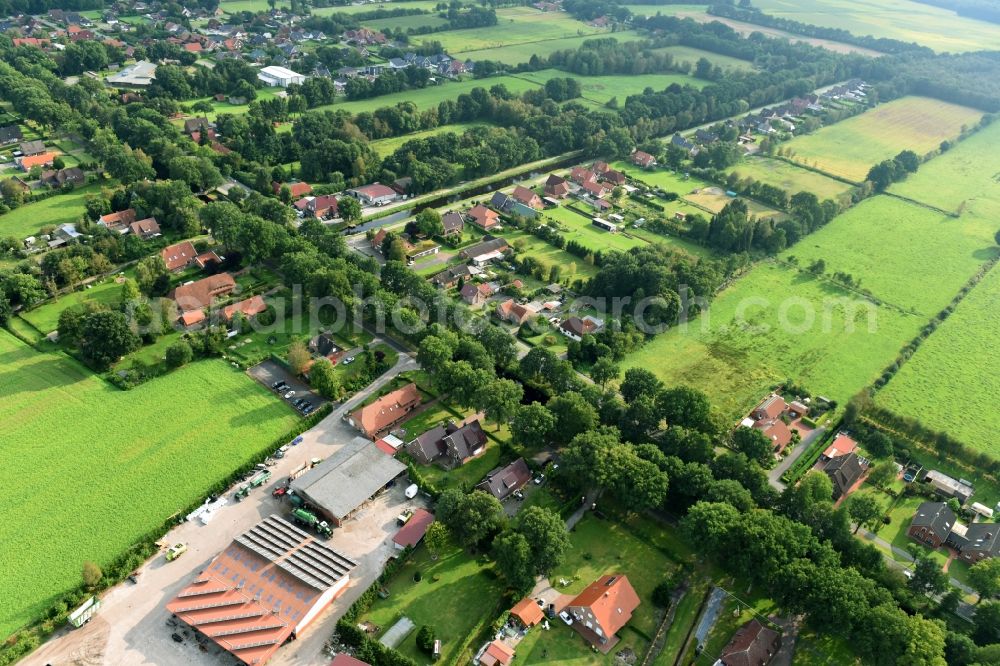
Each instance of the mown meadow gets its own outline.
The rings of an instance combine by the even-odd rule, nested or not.
[[[103,566],[173,515],[198,500],[207,488],[294,426],[294,413],[244,374],[217,360],[198,362],[127,392],[112,387],[63,354],[38,352],[0,330],[0,446],[5,464],[0,468],[0,503],[10,509],[0,527],[0,542],[26,555],[6,560],[0,584],[0,634],[5,636],[46,609],[56,596],[79,583],[82,564],[89,560]]]

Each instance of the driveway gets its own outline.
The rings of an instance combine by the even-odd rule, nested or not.
[[[191,637],[191,630],[181,644],[170,639],[176,629],[166,624],[169,617],[163,606],[237,536],[268,515],[286,513],[289,507],[271,496],[271,490],[300,465],[314,457],[327,458],[358,434],[341,419],[345,413],[404,371],[416,368],[415,360],[403,353],[394,367],[305,433],[301,445],[290,447],[286,456],[272,468],[272,483],[253,491],[245,501],[224,506],[207,526],[197,521],[179,524],[162,539],[166,543],[186,542],[189,550],[179,559],[168,564],[160,552],[141,566],[137,584],[124,583],[104,593],[101,610],[87,626],[76,631],[61,630],[22,663],[28,666],[60,665],[100,666],[108,664],[128,664],[132,666],[231,666],[234,660],[209,643],[203,652]],[[318,666],[330,663],[323,649],[341,615],[378,578],[387,560],[396,552],[390,538],[397,530],[395,518],[405,506],[421,506],[421,499],[406,500],[401,483],[362,508],[357,517],[335,531],[328,544],[359,563],[352,573],[350,585],[326,612],[317,618],[300,639],[281,648],[269,664]]]
[[[780,491],[785,490],[785,484],[779,479],[798,459],[802,455],[809,449],[812,444],[826,432],[826,428],[819,427],[812,431],[796,446],[792,452],[778,463],[768,474],[768,479],[771,486]]]
[[[272,360],[266,360],[249,369],[248,374],[274,393],[279,399],[290,390],[295,392],[291,398],[284,401],[291,406],[290,401],[306,397],[317,409],[326,401],[311,389],[308,385],[280,364]],[[286,390],[280,395],[272,389],[272,385],[279,380],[285,382],[290,388]]]

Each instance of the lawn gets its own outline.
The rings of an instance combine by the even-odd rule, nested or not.
[[[369,612],[359,618],[360,622],[371,622],[386,631],[403,615],[413,621],[417,628],[424,625],[431,626],[442,643],[441,662],[449,663],[481,618],[499,616],[502,586],[492,568],[485,568],[462,550],[455,549],[443,554],[436,562],[431,560],[426,548],[419,548],[386,586],[389,592],[388,598],[376,600]],[[396,648],[402,653],[421,664],[429,660],[416,646],[417,630],[413,630]],[[414,575],[419,570],[423,579],[414,583]]]
[[[267,0],[223,0],[218,4],[226,13],[233,13],[247,11],[256,13],[269,11],[269,6]],[[281,3],[275,6],[281,6]]]
[[[44,227],[76,222],[86,213],[85,202],[87,195],[100,193],[100,186],[96,184],[76,189],[69,194],[57,194],[46,199],[19,207],[0,216],[0,236],[14,236],[20,239],[30,235],[36,235]]]
[[[79,583],[82,563],[89,560],[105,565],[168,518],[202,496],[210,486],[294,425],[296,416],[258,384],[219,360],[201,361],[126,392],[115,389],[61,353],[39,353],[0,330],[0,399],[5,407],[0,414],[5,464],[0,469],[0,502],[18,510],[8,512],[0,529],[0,543],[14,544],[32,556],[7,561],[0,586],[0,635],[6,635],[46,610],[56,596]]]
[[[565,207],[561,206],[557,208],[547,208],[542,215],[557,221],[564,227],[562,234],[566,239],[575,241],[594,251],[611,250],[628,250],[634,247],[647,246],[646,242],[621,232],[614,233],[595,227],[591,222],[591,214],[583,215]]]
[[[593,652],[576,632],[557,621],[552,622],[550,632],[533,629],[518,647],[516,662],[526,664],[554,662],[576,666],[613,663],[615,653],[628,646],[641,656],[649,647],[649,637],[654,636],[662,611],[651,602],[652,591],[660,583],[669,578],[677,568],[676,562],[662,552],[661,547],[635,535],[663,531],[664,527],[644,519],[632,519],[630,529],[617,522],[604,521],[589,513],[576,526],[570,535],[571,548],[560,566],[548,578],[562,594],[577,594],[602,575],[616,573],[626,575],[639,596],[641,602],[628,625],[620,632],[621,641],[607,657]],[[567,586],[558,585],[560,578],[569,581]]]
[[[588,25],[573,18],[567,13],[544,13],[531,7],[514,7],[497,9],[498,25],[492,26],[434,33],[426,38],[427,42],[440,42],[447,53],[465,60],[467,52],[516,45],[532,45],[537,42],[602,33],[606,31]],[[530,47],[525,49],[525,56],[517,62],[527,62],[535,50]]]
[[[561,272],[561,280],[578,278],[587,279],[597,274],[597,268],[580,257],[573,255],[546,242],[531,234],[520,231],[513,231],[500,233],[518,252],[533,256],[547,270],[554,265],[559,265]]]
[[[116,305],[121,302],[122,283],[118,282],[121,278],[116,274],[91,285],[90,288],[84,288],[59,297],[57,300],[48,301],[32,310],[24,312],[20,315],[45,335],[57,329],[60,314],[67,308],[90,301],[110,306]]]
[[[457,123],[439,126],[433,129],[412,133],[396,137],[378,140],[370,142],[371,147],[377,151],[381,157],[385,157],[390,155],[406,143],[410,141],[432,137],[445,132],[453,132],[460,135],[470,129],[480,126],[484,126],[484,123],[469,122],[471,123]]]
[[[571,50],[576,50],[587,40],[595,38],[595,35],[586,35],[547,40],[528,44],[516,44],[498,47],[491,47],[475,50],[461,52],[461,58],[475,61],[487,59],[509,65],[515,65],[528,62],[533,54],[541,58],[545,58],[558,51]],[[614,32],[613,35],[601,35],[601,37],[610,36],[622,43],[630,41],[636,41],[642,38],[636,31],[625,31]]]
[[[219,114],[224,113],[235,115],[241,115],[247,113],[249,109],[249,103],[240,105],[231,104],[227,101],[218,102],[212,97],[205,97],[186,101],[183,106],[188,107],[200,101],[208,101],[213,107],[213,111],[207,113],[199,112],[189,112],[185,118],[204,117],[213,122]],[[280,88],[264,87],[257,90],[256,101],[265,101],[275,98]],[[183,119],[177,119],[177,125],[183,125]]]
[[[853,207],[819,230],[784,252],[780,258],[796,257],[800,266],[805,267],[819,259],[825,260],[827,276],[839,271],[848,273],[861,281],[861,288],[869,290],[879,299],[908,311],[930,318],[946,306],[984,262],[996,256],[998,250],[993,238],[996,223],[975,219],[956,219],[919,206],[885,196],[875,196]]]
[[[782,145],[787,150],[791,150],[793,160],[853,181],[863,181],[871,166],[907,149],[922,155],[937,148],[943,140],[955,138],[964,126],[973,126],[983,116],[981,111],[929,98],[910,96],[880,105],[861,114],[823,128],[811,134],[797,137]]]
[[[809,170],[798,167],[782,160],[765,157],[748,156],[729,171],[741,178],[750,178],[785,190],[790,196],[803,191],[814,193],[820,200],[829,199],[836,200],[851,191],[851,185]]]
[[[813,392],[843,403],[872,380],[895,358],[903,344],[914,336],[926,320],[857,299],[840,288],[805,273],[771,263],[761,263],[718,295],[705,313],[694,320],[660,334],[626,359],[622,368],[641,367],[651,370],[669,385],[687,384],[708,393],[723,415],[734,418],[744,413],[773,386],[789,378]]]
[[[972,447],[996,457],[1000,455],[1000,442],[996,436],[1000,423],[1000,354],[995,353],[1000,346],[1000,269],[995,268],[977,285],[880,392],[876,398],[879,404],[901,414],[917,418],[927,427],[945,432]],[[960,413],[971,416],[959,418]]]
[[[952,11],[909,0],[880,0],[876,3],[866,0],[754,0],[754,7],[768,14],[810,24],[847,30],[856,35],[869,35],[917,43],[940,52],[959,52],[995,49],[997,44],[997,27],[993,24],[959,16]]]

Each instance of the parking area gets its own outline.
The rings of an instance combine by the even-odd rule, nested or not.
[[[293,402],[300,400],[306,401],[301,405],[311,404],[316,410],[326,401],[316,393],[303,381],[290,372],[280,364],[272,360],[266,360],[261,363],[249,369],[248,373],[267,388],[294,407]],[[278,382],[284,382],[282,390],[277,392],[273,386]]]

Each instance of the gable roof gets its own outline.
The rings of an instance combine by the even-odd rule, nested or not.
[[[485,479],[476,485],[476,489],[492,494],[498,499],[502,500],[525,485],[531,479],[531,472],[523,458],[519,458],[504,467],[495,469],[488,473]]]
[[[305,182],[283,183],[275,182],[272,183],[272,189],[275,194],[280,193],[282,186],[288,186],[290,193],[293,198],[299,198],[309,194],[312,190],[311,186]]]
[[[639,597],[625,575],[609,574],[599,578],[579,594],[569,605],[588,608],[606,636],[613,636],[630,620],[633,612],[640,604]]]
[[[742,626],[733,636],[729,643],[724,649],[720,657],[720,662],[725,666],[764,666],[771,660],[780,645],[780,633],[761,624],[758,619],[753,619]]]
[[[926,528],[933,532],[942,542],[946,539],[956,523],[956,514],[943,502],[933,502],[927,501],[920,504],[910,523],[910,527]]]
[[[854,452],[846,455],[834,458],[827,463],[823,470],[830,478],[833,484],[835,497],[841,497],[860,479],[864,471],[860,458]]]
[[[197,255],[196,249],[191,241],[184,241],[162,249],[160,254],[168,270],[172,271],[183,267],[189,264]]]
[[[536,205],[539,199],[538,195],[531,190],[519,185],[515,187],[512,196],[513,198],[522,204],[531,206]]]
[[[541,607],[530,597],[526,597],[516,604],[510,611],[510,615],[519,619],[524,626],[530,627],[541,622],[544,617]]]
[[[227,273],[216,274],[194,282],[179,286],[173,290],[172,296],[181,311],[198,310],[209,306],[215,297],[227,294],[236,287],[235,281],[231,275]]]
[[[427,510],[419,507],[402,528],[401,527],[393,538],[393,542],[403,547],[415,547],[423,538],[430,524],[434,522],[435,518],[434,514]]]
[[[40,140],[33,140],[20,143],[19,148],[21,152],[29,156],[44,153],[46,149],[44,141]]]
[[[155,218],[152,217],[134,222],[129,225],[131,232],[139,236],[148,235],[159,234],[161,230],[158,223]]]
[[[262,296],[256,295],[249,298],[229,305],[224,308],[222,312],[222,317],[228,322],[239,312],[243,314],[247,318],[255,316],[265,311],[267,306]]]
[[[383,488],[406,469],[405,465],[380,449],[370,440],[360,436],[353,439],[334,454],[292,482],[292,489],[298,494],[303,495],[339,521],[350,515],[355,509]]]
[[[441,219],[444,230],[446,233],[450,232],[461,231],[464,227],[465,220],[461,213],[451,211],[444,214]]]
[[[364,431],[373,434],[379,432],[399,420],[402,410],[405,412],[421,401],[421,396],[415,383],[410,383],[378,399],[370,404],[358,409],[352,414],[352,418],[357,426]]]
[[[118,227],[124,227],[130,225],[136,221],[136,212],[134,208],[130,208],[125,210],[112,213],[100,216],[98,223],[103,225],[110,229]]]
[[[833,458],[855,452],[859,444],[851,437],[845,433],[841,432],[835,438],[823,453],[823,456],[827,458]]]
[[[499,215],[498,213],[480,204],[472,208],[469,212],[469,216],[473,218],[474,222],[483,228],[488,228],[498,223]]]
[[[487,666],[494,666],[497,664],[504,666],[510,664],[514,656],[514,650],[498,639],[489,643],[480,659],[480,664]]]
[[[494,238],[488,237],[488,239],[464,249],[460,253],[461,257],[468,259],[495,251],[505,251],[510,247],[505,238]]]
[[[209,639],[243,663],[264,664],[295,631],[301,630],[312,613],[323,610],[333,595],[323,594],[332,589],[334,594],[348,583],[351,570],[358,564],[280,517],[273,514],[238,536],[166,604],[166,610],[191,627],[201,627]]]

